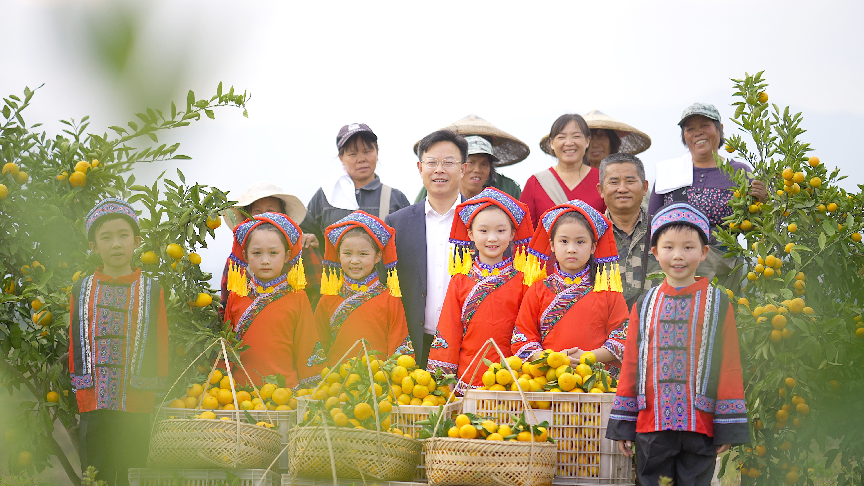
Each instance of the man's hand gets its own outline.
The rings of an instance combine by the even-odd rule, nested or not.
[[[628,440],[623,441],[617,441],[619,451],[627,457],[631,457],[634,455],[633,446],[633,442]],[[728,444],[727,447],[728,449]]]
[[[767,190],[764,182],[760,180],[755,180],[755,179],[750,182],[750,190],[749,194],[755,198],[759,201],[765,201],[767,198]]]
[[[302,239],[302,248],[319,248],[319,243],[317,238],[315,234],[303,234]]]
[[[724,444],[716,448],[716,452],[718,455],[729,450],[731,446],[731,444]]]

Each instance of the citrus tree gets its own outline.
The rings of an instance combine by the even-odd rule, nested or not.
[[[81,482],[70,462],[53,436],[54,424],[60,422],[77,448],[77,407],[68,372],[68,315],[72,283],[93,272],[101,263],[96,255],[89,254],[83,219],[97,201],[107,196],[120,196],[144,208],[140,224],[144,242],[132,263],[157,279],[165,291],[172,351],[172,371],[185,366],[186,353],[219,335],[220,327],[212,292],[207,283],[211,276],[201,271],[196,248],[205,246],[221,222],[219,213],[232,204],[221,190],[198,184],[188,185],[178,170],[179,183],[161,177],[149,187],[136,185],[132,172],[136,164],[171,159],[189,159],[177,153],[179,144],[159,144],[160,132],[188,125],[204,117],[215,118],[214,109],[225,105],[244,109],[249,96],[230,91],[223,93],[221,82],[213,97],[198,100],[190,90],[182,112],[172,103],[169,115],[149,108],[124,127],[112,126],[113,135],[86,133],[87,119],[62,121],[68,128],[54,137],[36,130],[40,124],[26,125],[22,114],[35,94],[26,87],[22,97],[11,95],[4,99],[0,132],[0,233],[3,237],[0,249],[0,384],[19,399],[19,410],[3,418],[10,424],[5,431],[10,472],[43,470],[55,455],[74,484]]]
[[[842,485],[864,483],[864,438],[859,427],[848,427],[864,414],[864,333],[861,316],[864,303],[864,250],[860,228],[864,226],[862,185],[852,194],[836,185],[842,178],[838,168],[830,171],[803,140],[802,115],[768,102],[767,84],[760,73],[735,80],[735,112],[733,121],[750,140],[750,147],[741,135],[728,136],[726,150],[737,154],[753,166],[755,177],[764,181],[769,191],[766,201],[755,201],[749,194],[749,179],[742,173],[734,174],[728,165],[720,164],[737,186],[730,204],[734,211],[717,237],[729,250],[730,256],[744,257],[742,288],[729,290],[737,309],[746,397],[750,419],[752,444],[737,451],[743,479],[761,484],[812,484],[824,475]]]

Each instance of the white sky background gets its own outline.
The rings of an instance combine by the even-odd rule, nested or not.
[[[379,136],[380,158],[377,172],[385,183],[402,190],[412,202],[421,185],[411,146],[426,134],[473,112],[526,142],[532,150],[526,161],[500,171],[522,184],[530,175],[554,163],[537,145],[559,114],[598,109],[651,135],[652,147],[640,155],[652,182],[655,162],[683,154],[677,123],[682,110],[696,100],[715,104],[725,118],[732,114],[732,79],[765,69],[770,101],[804,113],[805,138],[826,165],[839,166],[849,179],[842,184],[849,191],[864,181],[857,141],[864,129],[864,69],[861,62],[864,34],[857,24],[864,15],[861,2],[595,2],[328,2],[54,1],[0,0],[0,90],[3,97],[45,83],[24,115],[29,125],[40,121],[51,136],[63,128],[56,120],[91,115],[91,130],[101,134],[110,125],[123,125],[145,108],[137,94],[145,91],[167,113],[172,99],[182,108],[188,88],[201,97],[213,95],[218,81],[252,93],[248,120],[238,110],[222,109],[211,119],[160,137],[160,142],[181,142],[181,151],[194,160],[153,164],[135,171],[140,182],[151,182],[165,168],[172,179],[178,165],[190,180],[241,193],[254,181],[270,180],[307,203],[318,185],[321,172],[336,163],[335,137],[342,124],[366,122]],[[134,9],[142,29],[132,45],[131,66],[119,74],[104,67],[93,54],[95,44],[86,37],[115,28],[118,4]],[[217,232],[217,242],[203,252],[203,269],[219,274],[230,247],[230,232],[224,224]],[[726,120],[727,134],[737,128]]]

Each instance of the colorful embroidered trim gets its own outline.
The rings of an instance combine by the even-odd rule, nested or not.
[[[366,291],[355,291],[346,285],[343,285],[343,291],[351,293],[336,309],[330,319],[331,345],[335,341],[341,327],[345,320],[353,311],[364,303],[384,292],[387,289],[376,279]]]

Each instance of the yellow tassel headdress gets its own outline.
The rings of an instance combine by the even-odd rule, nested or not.
[[[238,225],[234,230],[234,240],[232,252],[232,260],[229,269],[226,288],[230,291],[242,296],[248,296],[248,282],[246,262],[243,257],[243,251],[252,232],[262,224],[270,224],[277,228],[284,236],[289,245],[288,252],[290,257],[286,280],[295,292],[303,291],[307,283],[302,258],[302,233],[298,224],[285,215],[280,213],[267,212],[255,216]]]
[[[376,244],[382,255],[382,262],[386,271],[386,276],[379,276],[383,281],[386,277],[386,284],[392,296],[401,298],[401,291],[396,267],[397,259],[395,244],[395,229],[387,225],[380,219],[363,211],[356,211],[325,228],[325,243],[324,268],[322,272],[321,295],[336,295],[342,287],[345,281],[338,255],[338,248],[344,236],[352,229],[359,228],[366,232]]]
[[[529,246],[525,258],[525,284],[530,285],[547,277],[545,270],[548,258],[552,256],[551,240],[550,236],[555,225],[560,217],[569,212],[577,212],[589,223],[596,243],[596,248],[593,256],[597,270],[594,276],[594,291],[606,291],[623,292],[623,286],[621,280],[617,250],[610,222],[605,217],[592,207],[583,201],[576,199],[550,209],[543,214]]]
[[[495,188],[486,188],[477,195],[462,202],[455,209],[456,216],[453,220],[449,241],[454,244],[454,248],[449,257],[448,268],[450,275],[461,274],[469,274],[473,265],[472,253],[470,249],[471,241],[468,234],[475,216],[483,210],[491,206],[499,208],[508,216],[515,231],[513,238],[513,265],[516,270],[523,271],[526,265],[526,247],[529,242],[534,231],[527,206],[509,195]]]

